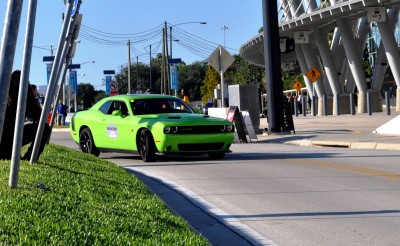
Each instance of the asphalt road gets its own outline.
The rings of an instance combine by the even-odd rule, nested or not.
[[[228,154],[224,160],[210,161],[206,157],[186,158],[162,158],[154,163],[143,163],[139,157],[116,154],[101,154],[100,157],[120,165],[140,178],[170,206],[175,212],[183,217],[215,245],[400,245],[400,235],[397,230],[400,226],[400,180],[399,151],[351,149],[318,147],[303,147],[258,141],[246,144],[236,144],[232,146],[233,153]],[[52,133],[52,142],[77,149],[77,145],[72,142],[68,133]]]

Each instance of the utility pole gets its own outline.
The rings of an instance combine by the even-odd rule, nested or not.
[[[152,88],[152,58],[151,53],[152,55],[151,49],[151,45],[149,46],[150,48],[150,59],[149,63],[150,69],[150,77],[149,86],[151,90]]]
[[[123,65],[121,65],[121,94],[123,94],[123,75],[122,77],[123,73]]]
[[[165,65],[166,73],[166,83],[165,90],[166,94],[170,95],[170,80],[169,71],[170,71],[169,67],[169,63],[168,58],[169,60],[168,43],[168,34],[167,23],[165,20],[165,43],[164,41],[165,47],[165,61],[166,67]]]
[[[172,24],[170,27],[170,34],[169,32],[170,38],[170,58],[174,58],[172,56],[172,41],[173,43],[172,36]]]
[[[164,92],[165,78],[165,32],[166,34],[165,30],[165,26],[163,29],[163,34],[162,39],[163,37],[162,41],[163,39],[162,46],[162,65],[161,78],[162,76],[161,83],[161,94],[165,93]]]
[[[132,93],[131,92],[131,83],[130,76],[131,60],[131,53],[130,49],[131,47],[130,38],[128,41],[128,76],[127,74],[128,80],[128,94]]]
[[[137,62],[137,80],[136,87],[134,89],[135,92],[138,87],[139,83],[139,69],[138,56],[136,57],[137,59],[136,58]]]

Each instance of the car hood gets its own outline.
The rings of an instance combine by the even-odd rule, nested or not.
[[[147,115],[140,116],[144,119],[154,119],[161,122],[178,122],[187,124],[188,123],[198,123],[205,124],[226,123],[230,122],[225,119],[216,117],[214,117],[202,114],[198,114],[192,113],[194,114],[180,113],[173,113],[169,114]]]

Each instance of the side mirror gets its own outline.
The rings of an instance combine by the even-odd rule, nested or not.
[[[114,110],[112,113],[113,116],[122,116],[122,112],[119,110]]]

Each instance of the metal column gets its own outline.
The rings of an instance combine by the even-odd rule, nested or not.
[[[283,84],[281,80],[281,71],[280,50],[273,47],[279,47],[279,33],[278,24],[277,1],[262,0],[264,36],[264,55],[266,79],[268,81],[267,86],[267,94],[268,120],[269,118],[268,127],[268,132],[281,132],[283,125]]]

